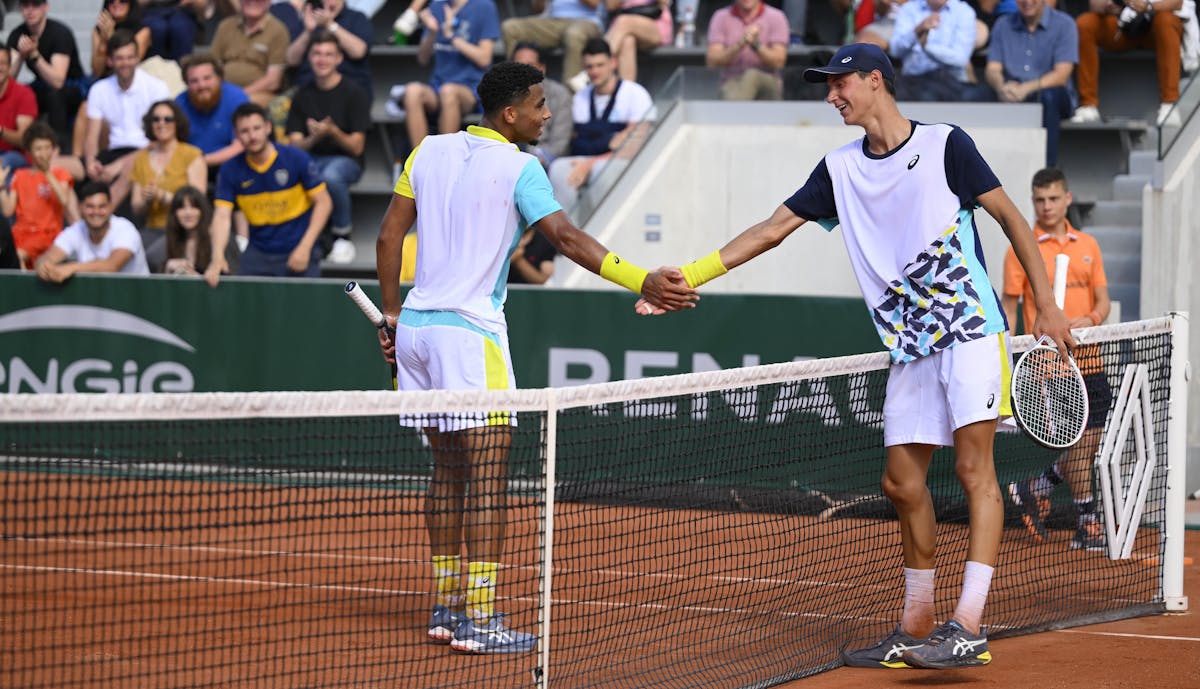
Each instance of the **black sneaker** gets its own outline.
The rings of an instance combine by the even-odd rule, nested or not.
[[[959,668],[986,665],[991,661],[986,635],[986,628],[981,629],[981,634],[972,634],[952,619],[936,628],[922,646],[904,652],[903,660],[913,667],[931,669]]]
[[[880,642],[872,647],[853,650],[843,650],[841,656],[844,664],[853,667],[898,669],[911,667],[903,659],[903,655],[909,650],[919,648],[925,643],[924,639],[917,638],[904,632],[898,625],[891,634]]]
[[[1049,513],[1051,507],[1049,499],[1039,497],[1033,492],[1030,479],[1007,484],[1010,499],[1014,504],[1022,509],[1022,520],[1032,537],[1039,542],[1045,542],[1047,535],[1045,520]]]
[[[1070,545],[1072,549],[1084,550],[1091,552],[1101,552],[1106,550],[1106,542],[1103,527],[1099,521],[1095,520],[1079,523]]]

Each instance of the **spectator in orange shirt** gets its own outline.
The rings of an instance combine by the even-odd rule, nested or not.
[[[73,177],[65,169],[50,165],[58,153],[57,135],[49,125],[40,121],[32,124],[25,131],[23,142],[33,166],[16,170],[7,188],[0,191],[0,212],[7,216],[15,216],[12,231],[19,258],[24,268],[31,268],[38,257],[50,247],[66,223],[73,223],[79,220],[78,206],[73,189]],[[0,187],[8,180],[10,171],[7,166],[0,165]]]
[[[1065,482],[1072,495],[1077,515],[1077,528],[1070,547],[1092,551],[1104,551],[1105,542],[1092,489],[1092,465],[1099,446],[1112,397],[1111,389],[1096,347],[1079,346],[1076,355],[1089,395],[1090,411],[1086,429],[1080,441],[1060,455],[1056,462],[1037,477],[1008,484],[1010,498],[1022,511],[1025,524],[1035,540],[1044,541],[1047,537],[1045,522],[1051,507],[1050,496],[1056,486]],[[1048,275],[1053,281],[1056,255],[1064,254],[1070,257],[1063,310],[1074,329],[1102,324],[1109,314],[1110,303],[1100,247],[1094,238],[1074,228],[1066,217],[1072,198],[1065,175],[1056,168],[1047,168],[1035,173],[1032,183],[1033,201],[1037,217],[1034,230]],[[1024,322],[1027,327],[1036,320],[1036,307],[1027,278],[1010,247],[1005,259],[1002,303],[1011,330],[1015,335],[1018,299],[1024,299]]]

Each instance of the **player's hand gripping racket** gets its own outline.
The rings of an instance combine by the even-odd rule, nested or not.
[[[1084,380],[1072,356],[1061,354],[1051,338],[1043,335],[1034,346],[1020,357],[1012,373],[1011,392],[1014,417],[1021,429],[1036,442],[1048,448],[1061,449],[1075,444],[1081,437],[1089,417],[1089,400]],[[1056,302],[1061,309],[1064,302],[1068,257],[1060,254],[1056,259],[1054,290]]]
[[[358,306],[371,323],[385,333],[394,345],[395,339],[395,330],[387,322],[383,314],[370,298],[355,281],[349,281],[345,287],[345,292]],[[393,390],[397,389],[397,366],[393,361],[390,365]]]

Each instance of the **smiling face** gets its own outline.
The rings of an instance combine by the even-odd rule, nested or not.
[[[116,49],[109,55],[108,62],[119,82],[126,84],[131,82],[139,62],[137,45],[133,42]]]
[[[524,99],[510,107],[515,115],[512,124],[515,135],[514,143],[537,141],[542,135],[545,123],[552,115],[546,103],[543,84],[539,83],[531,85],[529,95]]]
[[[865,78],[856,71],[847,74],[831,75],[826,79],[829,91],[826,102],[832,105],[840,112],[846,125],[860,124],[865,116],[870,113],[875,95],[872,86],[872,79],[880,77],[877,72],[873,72]]]
[[[312,44],[309,50],[309,60],[314,76],[318,79],[324,79],[329,77],[337,71],[342,61],[342,54],[336,43],[331,41],[323,41]]]
[[[221,80],[212,64],[200,63],[189,67],[185,76],[189,100],[196,109],[202,112],[209,112],[220,102]]]
[[[105,231],[108,226],[111,215],[111,203],[109,197],[102,193],[94,193],[82,199],[80,208],[83,219],[90,233],[97,234]]]
[[[168,141],[176,138],[177,125],[173,109],[166,105],[157,105],[150,114],[151,124],[151,130],[156,141]]]

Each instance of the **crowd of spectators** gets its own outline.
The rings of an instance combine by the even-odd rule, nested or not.
[[[53,17],[50,0],[18,0],[22,23],[11,29],[0,64],[0,210],[11,230],[21,267],[33,269],[69,225],[76,244],[112,218],[137,228],[141,245],[119,268],[206,276],[215,285],[223,271],[282,276],[318,274],[320,261],[353,262],[351,188],[361,180],[374,93],[368,57],[375,39],[371,19],[342,0],[101,0],[91,39],[90,71],[82,64],[72,29]],[[558,76],[549,63],[562,64],[562,80],[547,78],[545,92],[553,116],[541,141],[524,147],[545,165],[567,209],[604,168],[628,159],[653,112],[652,95],[637,81],[639,54],[700,41],[705,65],[718,73],[721,97],[730,100],[784,99],[788,61],[807,54],[814,39],[807,0],[735,0],[704,17],[707,31],[696,37],[697,0],[531,0],[531,15],[502,18],[494,0],[413,0],[395,22],[395,39],[418,43],[416,58],[430,77],[394,87],[388,111],[404,119],[400,161],[430,133],[456,131],[478,114],[477,83],[498,53]],[[1093,0],[1074,17],[1052,0],[829,0],[827,7],[845,20],[842,40],[874,43],[887,50],[897,66],[896,92],[901,100],[1039,103],[1047,136],[1046,164],[1056,165],[1060,123],[1100,121],[1100,51],[1149,50],[1155,55],[1160,99],[1157,124],[1177,125],[1180,74],[1200,61],[1200,39],[1193,0]],[[514,280],[545,282],[553,265],[540,238],[530,235],[514,255]],[[38,273],[65,279],[72,271],[43,266]],[[81,202],[82,184],[90,191],[91,215]],[[58,252],[52,265],[84,256]]]

